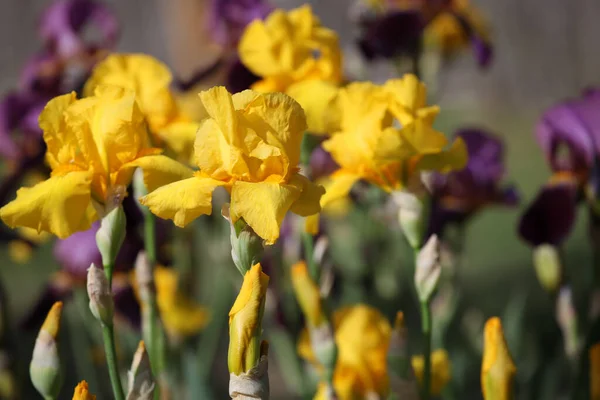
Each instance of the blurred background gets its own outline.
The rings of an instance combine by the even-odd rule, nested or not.
[[[600,54],[598,50],[600,3],[596,0],[471,0],[490,23],[496,58],[487,70],[481,70],[468,53],[454,59],[442,69],[432,101],[442,106],[437,128],[448,134],[464,126],[484,127],[500,136],[506,143],[507,182],[515,183],[521,194],[521,205],[515,208],[495,208],[477,215],[468,228],[460,278],[468,304],[476,305],[484,316],[502,314],[512,299],[519,298],[518,307],[525,307],[530,322],[551,318],[554,312],[552,301],[539,286],[532,266],[531,248],[521,241],[516,233],[519,216],[551,173],[534,138],[534,127],[544,109],[566,98],[578,96],[583,89],[597,84],[600,78]],[[121,22],[121,32],[117,51],[147,53],[163,61],[182,77],[190,76],[194,70],[211,64],[216,58],[201,27],[202,15],[176,12],[170,0],[106,0]],[[0,8],[0,93],[14,88],[24,62],[41,46],[36,34],[36,20],[51,0],[1,0]],[[36,252],[32,261],[24,265],[15,265],[8,256],[6,246],[0,247],[0,273],[9,301],[11,318],[17,322],[32,308],[48,276],[59,267],[51,257],[51,245],[47,244]],[[340,33],[347,64],[359,56],[354,42],[355,29],[348,18],[349,0],[308,0],[324,24]],[[589,260],[591,254],[587,238],[586,214],[581,211],[575,232],[570,237],[564,249],[568,272],[575,285],[586,280],[585,274],[579,272]],[[390,73],[385,66],[373,64],[368,72],[370,79],[383,81]],[[272,383],[274,399],[296,398],[284,385]],[[189,30],[178,34],[176,20],[182,25],[198,25],[198,40],[189,39]],[[289,9],[306,2],[298,0],[273,0],[274,5]],[[19,334],[19,341],[32,343],[35,331]],[[281,371],[276,363],[270,371],[274,383]],[[23,345],[22,357],[28,357],[31,346]],[[226,362],[222,359],[217,369],[226,370]],[[203,0],[177,0],[183,3]],[[69,382],[82,378],[72,376]],[[410,318],[419,318],[415,312]]]

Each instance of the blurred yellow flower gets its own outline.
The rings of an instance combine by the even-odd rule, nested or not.
[[[96,396],[89,393],[89,388],[87,382],[84,380],[79,383],[76,387],[73,396],[72,400],[96,400]]]
[[[173,220],[176,225],[182,227],[201,215],[212,213],[212,193],[217,186],[225,187],[231,194],[230,215],[233,223],[242,218],[261,237],[270,245],[277,240],[282,221],[288,210],[305,217],[320,212],[319,200],[324,191],[322,187],[315,185],[298,172],[301,139],[306,126],[305,116],[300,106],[291,98],[281,93],[263,94],[248,90],[231,96],[223,86],[199,93],[203,103],[210,117],[202,123],[197,135],[195,146],[196,163],[200,170],[194,173],[189,169],[189,178],[162,187],[142,198],[141,202],[159,217]]]
[[[433,396],[439,396],[451,379],[451,366],[448,354],[444,349],[435,350],[431,355],[431,385],[430,389]],[[424,357],[420,355],[412,357],[412,366],[416,377],[420,384],[422,383],[424,371]]]
[[[172,76],[168,68],[163,63],[148,55],[142,54],[112,54],[96,66],[86,84],[84,90],[84,95],[89,96],[93,94],[97,86],[104,85],[111,85],[127,89],[135,92],[137,102],[148,124],[155,145],[165,144],[171,150],[184,162],[190,162],[195,135],[199,124],[191,119],[182,109],[170,88]]]
[[[332,117],[340,128],[322,145],[341,167],[334,172],[325,186],[328,190],[321,200],[323,207],[335,200],[346,196],[356,181],[365,180],[389,192],[399,190],[405,187],[413,175],[421,171],[433,170],[441,172],[446,172],[463,168],[467,160],[467,154],[464,142],[460,138],[450,144],[442,133],[433,129],[432,124],[439,110],[438,106],[428,106],[426,102],[426,88],[414,75],[406,75],[401,79],[391,80],[380,86],[367,82],[354,83],[341,90],[336,99]]]
[[[179,274],[172,268],[168,268],[161,266],[154,267],[154,279],[156,290],[156,299],[162,322],[169,336],[173,338],[181,338],[196,335],[205,327],[209,320],[209,313],[206,309],[190,298],[183,294],[179,288]],[[139,296],[137,281],[134,277],[135,272],[132,272],[131,282],[137,296]]]
[[[335,339],[338,349],[338,357],[334,375],[334,387],[339,400],[363,399],[370,393],[374,393],[385,399],[389,391],[389,382],[387,374],[387,353],[391,332],[390,322],[377,310],[366,305],[358,305],[337,310],[333,315],[333,322],[335,334]],[[298,345],[298,352],[302,358],[316,365],[317,361],[312,349],[307,329],[301,333]],[[315,398],[320,399],[325,399],[325,386],[321,386]]]
[[[337,35],[333,30],[321,26],[319,19],[313,14],[309,4],[287,12],[279,9],[272,12],[265,21],[255,20],[248,25],[240,41],[238,49],[241,61],[255,74],[264,78],[256,84],[252,89],[263,92],[285,92],[291,84],[311,79],[322,80],[336,84],[340,83],[342,78],[341,63],[342,58]]]
[[[325,316],[323,312],[320,292],[318,286],[312,279],[309,274],[306,263],[304,261],[300,261],[292,266],[291,271],[292,283],[296,297],[307,320],[310,327],[317,327],[325,321]]]
[[[39,232],[33,228],[21,227],[17,229],[19,236],[26,240],[17,239],[11,240],[8,244],[9,255],[12,261],[18,264],[24,264],[30,261],[33,255],[34,248],[32,244],[38,245],[47,241],[51,236],[46,232]]]
[[[509,351],[504,335],[500,318],[493,317],[486,322],[484,330],[484,351],[481,372],[481,384],[483,395],[485,400],[507,400],[512,399],[512,391],[513,379],[516,372],[516,368]]]
[[[136,104],[134,93],[117,87],[98,87],[94,95],[78,101],[74,92],[54,98],[46,105],[39,118],[47,148],[46,159],[52,170],[50,178],[30,188],[22,188],[17,191],[17,199],[0,209],[0,217],[10,227],[22,226],[52,233],[61,238],[65,238],[75,232],[89,229],[93,221],[102,217],[123,199],[136,167],[156,171],[146,183],[152,189],[171,180],[173,172],[179,172],[179,164],[159,154],[160,150],[149,148],[143,117]]]
[[[260,358],[262,323],[269,277],[263,272],[260,264],[256,264],[245,274],[243,283],[237,298],[229,313],[230,341],[228,355],[228,365],[230,373],[237,375],[247,372],[256,366]]]
[[[248,25],[239,45],[240,59],[251,71],[264,78],[251,87],[258,92],[284,92],[299,102],[306,112],[309,131],[313,133],[328,133],[326,118],[329,103],[334,97],[342,80],[342,58],[337,34],[332,30],[322,26],[317,16],[313,14],[309,4],[287,12],[280,10],[273,11],[265,21],[257,20]]]

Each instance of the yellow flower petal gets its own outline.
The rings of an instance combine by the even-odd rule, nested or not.
[[[291,85],[286,92],[300,104],[306,113],[308,129],[311,133],[318,134],[323,134],[335,132],[336,124],[331,123],[329,114],[331,113],[332,105],[338,91],[337,86],[329,82],[321,80],[308,80]]]
[[[210,215],[212,211],[212,193],[217,186],[223,185],[224,183],[207,177],[199,176],[194,177],[175,182],[161,187],[157,189],[140,199],[141,203],[149,207],[154,214],[164,219],[171,219],[178,227],[183,227],[196,218],[203,214]]]
[[[157,132],[168,148],[177,154],[179,161],[188,163],[190,165],[194,163],[194,154],[193,156],[194,143],[199,126],[199,123],[189,121],[181,120],[169,124]]]
[[[321,298],[319,288],[309,275],[306,263],[304,261],[300,261],[292,266],[291,271],[292,283],[296,297],[300,305],[303,312],[307,319],[309,326],[314,327],[318,327],[321,323],[325,321],[325,316],[322,309]]]
[[[76,101],[76,96],[75,92],[56,97],[48,102],[41,113],[39,119],[39,125],[43,132],[43,136],[47,146],[46,158],[52,169],[61,164],[77,162],[83,163],[83,161],[77,153],[78,145],[77,138],[71,129],[67,129],[65,118],[65,112],[68,107]]]
[[[339,170],[330,176],[330,180],[325,183],[325,193],[321,199],[321,204],[322,208],[326,208],[330,204],[336,200],[342,199],[347,196],[353,186],[361,177],[355,174],[346,172],[342,170]]]
[[[297,187],[301,192],[300,196],[292,205],[290,209],[293,213],[307,217],[318,213],[321,211],[320,200],[326,190],[321,186],[314,183],[304,176],[300,174],[296,174],[290,179],[289,184]]]
[[[448,354],[444,349],[437,349],[431,355],[431,363],[432,367],[431,374],[431,396],[439,396],[451,379],[451,366]],[[424,372],[424,357],[420,355],[418,356],[413,356],[411,360],[413,369],[416,377],[419,382],[422,383]]]
[[[391,99],[390,104],[391,111],[403,126],[408,124],[419,118],[424,120],[431,124],[439,112],[439,107],[435,106],[427,106],[427,94],[426,87],[414,74],[406,74],[400,79],[389,80],[384,84],[383,88],[389,95]]]
[[[163,155],[154,155],[150,156],[141,157],[124,165],[123,169],[140,167],[143,171],[144,175],[144,182],[149,192],[153,191],[168,184],[181,180],[193,177],[194,171],[188,167],[170,158]]]
[[[86,381],[81,381],[75,388],[72,400],[96,400],[96,396],[91,394],[89,391],[89,387]]]
[[[281,224],[285,215],[292,205],[301,196],[301,191],[296,186],[284,184],[268,182],[251,183],[247,182],[235,182],[232,187],[231,194],[231,203],[230,207],[233,222],[242,217],[246,223],[251,226],[253,230],[269,244],[273,244],[279,236]]]
[[[429,153],[425,153],[419,156],[415,166],[415,170],[433,170],[445,173],[455,170],[460,170],[466,166],[468,159],[468,154],[465,143],[461,138],[457,138],[448,150]]]
[[[78,231],[89,229],[91,222],[86,213],[91,205],[90,200],[91,173],[86,171],[70,172],[64,175],[55,176],[31,188],[22,188],[18,190],[16,199],[0,209],[0,216],[5,223],[12,228],[20,225],[38,230],[51,232],[60,238],[65,238]]]
[[[512,388],[514,376],[516,372],[516,368],[507,345],[504,335],[501,320],[496,317],[492,317],[486,322],[484,330],[484,351],[481,370],[481,386],[485,400],[507,400],[512,398]]]

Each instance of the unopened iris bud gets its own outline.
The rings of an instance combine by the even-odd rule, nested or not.
[[[63,373],[59,356],[58,344],[58,340],[63,303],[57,301],[52,307],[43,324],[37,337],[30,365],[30,377],[33,384],[36,389],[42,396],[45,400],[56,399],[60,391],[63,381]]]
[[[324,313],[323,314],[322,303],[319,288],[310,276],[306,263],[301,261],[292,266],[291,273],[293,288],[301,308],[305,316],[310,327],[317,327],[326,321]]]
[[[125,239],[126,233],[126,217],[122,206],[119,205],[102,218],[100,227],[96,234],[96,240],[97,246],[102,257],[103,266],[112,266]]]
[[[564,339],[564,346],[566,355],[569,359],[574,361],[578,356],[580,348],[580,344],[578,330],[578,323],[576,311],[573,299],[572,291],[569,287],[565,287],[560,290],[557,298],[556,311],[556,318],[562,332]]]
[[[92,263],[88,270],[87,281],[87,290],[89,299],[89,307],[95,318],[105,325],[109,326],[112,325],[114,308],[114,303],[110,287],[107,279],[103,271],[98,268]]]
[[[232,249],[232,258],[238,270],[243,275],[254,265],[259,262],[264,250],[264,246],[263,239],[255,233],[253,229],[242,219],[238,219],[235,223],[232,223],[229,213],[229,206],[227,203],[222,209],[222,216],[230,222],[230,238]]]
[[[417,256],[414,280],[418,295],[421,302],[428,302],[432,296],[437,287],[441,273],[440,250],[440,242],[437,235],[432,235],[427,242],[419,252]]]
[[[260,264],[256,264],[245,274],[243,283],[237,298],[229,314],[230,338],[228,361],[229,371],[237,376],[246,372],[258,364],[260,356],[260,338],[262,330],[262,320],[265,304],[267,288],[270,278],[263,272]]]
[[[501,322],[499,318],[493,317],[486,322],[484,330],[484,351],[481,372],[481,384],[483,395],[485,400],[509,400],[513,398],[513,379],[516,372],[516,368],[509,351],[504,335]]]
[[[415,176],[416,181],[409,184],[410,190],[404,190],[394,193],[393,198],[399,208],[399,212],[398,217],[400,226],[407,240],[413,249],[419,249],[422,244],[422,240],[428,215],[427,198],[427,190],[420,177]]]
[[[560,286],[562,281],[562,264],[558,250],[555,246],[548,244],[543,244],[536,247],[533,252],[533,262],[538,280],[544,289],[553,294]]]
[[[127,400],[149,400],[153,399],[155,384],[151,368],[150,360],[143,341],[140,341],[137,350],[134,355],[131,368],[128,373],[128,389]]]
[[[96,396],[91,394],[89,391],[88,383],[85,381],[81,381],[76,387],[73,396],[72,400],[96,400]]]

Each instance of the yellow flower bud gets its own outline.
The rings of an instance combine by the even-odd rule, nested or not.
[[[310,327],[317,327],[325,321],[325,317],[322,308],[321,298],[319,288],[309,275],[306,263],[301,261],[292,266],[292,283],[297,299]]]
[[[263,273],[260,264],[256,264],[245,274],[243,283],[237,298],[229,314],[230,338],[228,357],[229,371],[236,375],[247,372],[257,365],[260,358],[260,336],[262,329],[262,319],[264,311],[266,295],[269,277]]]
[[[89,393],[89,389],[88,384],[85,380],[79,383],[76,387],[73,396],[72,400],[96,400],[96,396]]]
[[[447,385],[451,378],[451,366],[448,354],[444,349],[435,350],[431,355],[432,372],[431,375],[431,395],[435,396],[439,396],[446,385]],[[412,365],[415,375],[420,383],[422,383],[424,372],[424,356],[412,356]]]
[[[501,321],[496,316],[487,320],[484,330],[484,352],[481,373],[481,383],[483,395],[486,400],[507,400],[512,399],[512,388],[513,378],[516,372],[516,368],[511,357],[503,332]]]
[[[36,341],[30,365],[30,377],[33,384],[37,391],[45,398],[56,398],[62,385],[63,380],[63,376],[57,341],[60,330],[60,322],[63,304],[62,302],[56,302],[52,307],[45,320],[41,328]]]
[[[590,367],[590,400],[600,400],[600,342],[590,347],[589,351]]]

